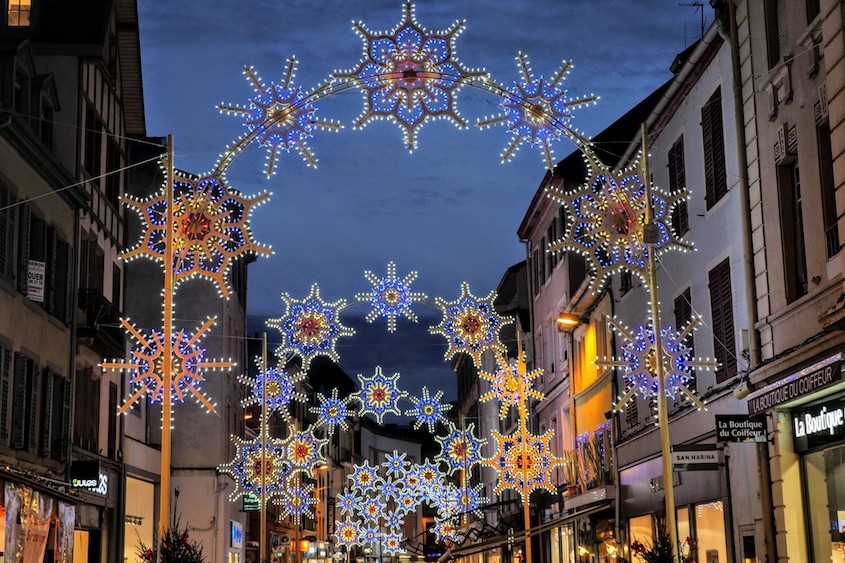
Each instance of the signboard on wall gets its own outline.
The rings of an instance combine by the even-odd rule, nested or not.
[[[260,511],[260,498],[251,494],[244,494],[242,497],[242,512],[247,512]]]
[[[243,527],[241,523],[236,521],[230,520],[230,539],[229,546],[232,548],[241,549],[243,545],[244,536],[243,531]]]
[[[791,420],[795,451],[800,453],[809,450],[845,440],[845,398],[841,397],[835,400],[798,409],[794,409],[791,413]]]
[[[755,415],[770,410],[778,406],[812,394],[820,390],[842,381],[841,364],[841,356],[837,355],[817,363],[755,393],[748,398],[747,402],[748,414]]]
[[[30,300],[42,303],[44,302],[44,294],[46,271],[46,265],[44,261],[29,260],[27,271],[27,296]]]
[[[753,417],[746,415],[741,414],[737,415],[715,415],[716,425],[716,442],[723,442],[741,443],[745,442],[767,442],[767,436],[766,422],[764,416],[757,416]]]
[[[675,471],[681,471],[714,470],[719,468],[719,452],[715,444],[696,444],[694,445],[680,445],[672,446],[671,457],[672,464]]]

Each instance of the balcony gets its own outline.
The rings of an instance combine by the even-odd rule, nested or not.
[[[79,314],[77,320],[77,329],[78,341],[88,346],[98,354],[104,357],[122,357],[125,351],[124,332],[120,325],[121,317],[121,312],[97,290],[89,289],[79,289],[78,302]]]

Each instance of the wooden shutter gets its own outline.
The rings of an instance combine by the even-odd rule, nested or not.
[[[51,457],[53,423],[53,403],[56,399],[54,396],[54,387],[53,385],[54,373],[52,369],[48,367],[43,370],[42,412],[41,423],[41,440],[39,454],[43,457]]]
[[[701,109],[701,121],[705,177],[705,197],[707,210],[711,208],[727,192],[723,131],[722,122],[721,97],[721,90],[718,88]]]
[[[58,454],[57,459],[62,462],[67,462],[70,449],[71,404],[71,384],[70,379],[62,378],[62,422],[60,438],[60,451]]]
[[[13,385],[11,444],[13,449],[23,450],[25,446],[25,416],[26,392],[27,386],[26,379],[26,375],[28,359],[19,353],[15,353],[15,371]]]
[[[47,246],[45,260],[45,282],[46,286],[45,291],[45,301],[44,305],[48,312],[55,313],[56,299],[57,265],[57,244],[56,229],[51,225],[47,227],[46,242]]]
[[[11,378],[11,371],[12,367],[11,360],[12,355],[10,349],[4,346],[0,346],[0,443],[5,445],[8,438],[9,395]]]
[[[680,331],[686,327],[692,318],[691,292],[688,287],[683,293],[675,298],[674,303],[675,330]],[[690,333],[687,337],[686,344],[690,349],[690,355],[694,357],[694,333]],[[693,391],[696,387],[696,381],[694,378],[689,386]],[[694,370],[690,373],[695,376]]]
[[[11,281],[14,277],[15,271],[15,243],[16,209],[10,206],[14,204],[15,200],[9,187],[0,181],[0,277]]]
[[[34,453],[36,450],[38,435],[36,431],[38,424],[38,411],[39,387],[40,380],[37,363],[31,361],[28,377],[31,387],[29,391],[28,402],[28,413],[27,450]]]
[[[17,275],[18,279],[18,290],[25,295],[27,294],[27,276],[29,253],[31,211],[27,204],[23,204],[19,209],[20,215],[18,245],[18,271]]]
[[[65,310],[63,319],[66,325],[70,325],[73,320],[73,314],[76,307],[75,293],[75,274],[76,270],[75,251],[73,245],[67,244],[66,277],[66,285],[65,289],[66,293]]]
[[[721,366],[716,372],[716,382],[720,383],[737,374],[737,364],[735,354],[735,344],[733,310],[731,287],[729,259],[726,259],[709,272],[709,286],[711,302],[714,356]]]

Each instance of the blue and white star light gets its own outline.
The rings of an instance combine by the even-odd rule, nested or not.
[[[366,316],[366,322],[372,322],[377,318],[387,318],[389,332],[394,332],[396,328],[396,318],[402,316],[416,323],[418,319],[411,309],[414,302],[424,301],[427,297],[424,293],[412,292],[411,285],[417,276],[417,272],[413,271],[401,279],[397,276],[395,263],[389,261],[386,276],[378,277],[370,271],[365,271],[364,275],[372,285],[371,291],[367,293],[361,293],[356,296],[356,300],[369,302],[372,311]]]

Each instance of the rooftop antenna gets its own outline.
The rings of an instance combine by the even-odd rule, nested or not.
[[[695,8],[696,12],[700,12],[700,37],[703,38],[705,29],[705,19],[704,6],[703,2],[699,1],[690,2],[680,3],[677,5],[684,7],[691,7]]]

